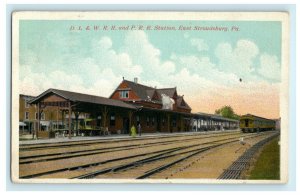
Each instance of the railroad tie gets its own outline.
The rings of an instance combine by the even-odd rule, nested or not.
[[[229,168],[224,170],[223,173],[216,179],[239,179],[242,172],[244,170],[248,167],[250,166],[250,162],[256,152],[266,143],[274,138],[280,134],[278,133],[275,134],[262,140],[255,144],[250,148],[241,156],[235,161],[232,164]]]

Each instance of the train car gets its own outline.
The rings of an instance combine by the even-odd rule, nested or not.
[[[276,121],[274,120],[268,119],[261,117],[249,114],[241,116],[240,121],[240,127],[241,131],[245,133],[250,132],[250,133],[264,131],[271,130],[275,130],[276,128]]]
[[[98,125],[99,121],[96,119],[87,118],[82,120],[81,120],[79,124],[79,135],[86,135],[90,136],[95,135],[100,135],[102,131],[102,128]]]

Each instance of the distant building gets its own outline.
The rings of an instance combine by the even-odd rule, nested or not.
[[[34,98],[33,96],[25,95],[21,94],[20,96],[19,94],[19,126],[20,132],[26,133],[25,132],[31,133],[34,129],[34,123],[36,119],[36,114],[37,114],[36,110],[36,106],[32,105],[31,106],[28,102]]]

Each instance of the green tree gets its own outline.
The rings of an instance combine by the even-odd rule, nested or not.
[[[231,106],[223,106],[222,108],[215,110],[215,114],[221,115],[221,116],[226,118],[235,119],[239,120],[239,116],[236,114],[235,113]]]

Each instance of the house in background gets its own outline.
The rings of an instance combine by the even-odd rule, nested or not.
[[[19,97],[19,127],[20,133],[32,133],[33,130],[34,132],[34,123],[36,119],[36,106],[32,105],[31,106],[28,102],[34,98],[34,96],[32,96],[20,94]]]

